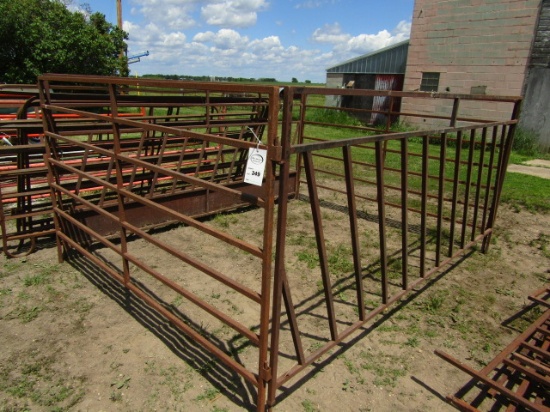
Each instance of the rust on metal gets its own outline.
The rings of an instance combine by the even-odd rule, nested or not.
[[[17,174],[27,174],[15,164],[3,177],[2,196],[5,206],[17,210],[11,198],[24,197],[26,209],[1,214],[4,250],[12,254],[11,242],[26,235],[32,239],[46,234],[35,225],[8,230],[6,224],[11,215],[21,219],[38,210],[40,202],[30,194],[43,184],[49,190],[44,215],[54,228],[59,260],[83,256],[166,318],[257,390],[254,401],[259,412],[273,406],[289,382],[367,323],[479,242],[485,251],[496,221],[497,208],[519,109],[520,97],[478,96],[367,90],[285,87],[282,94],[278,87],[50,74],[39,77],[39,87],[44,156],[32,157],[27,170],[41,170],[20,192],[10,185]],[[346,96],[390,99],[439,99],[448,112],[429,116],[400,112],[392,102],[384,112],[388,120],[382,129],[353,119],[372,119],[373,111],[326,105]],[[178,223],[230,260],[237,259],[232,267],[219,267],[191,242],[179,248],[149,228]],[[234,210],[253,210],[258,231],[244,234],[214,224],[203,217]],[[260,186],[245,182],[249,149],[266,149],[265,174]],[[291,237],[307,238],[311,265],[306,274],[290,263]],[[229,329],[254,350],[236,355],[225,335],[199,329],[203,319]],[[428,130],[393,131],[389,119],[420,117],[440,121],[440,125]],[[218,288],[243,299],[248,322],[208,296]],[[510,105],[511,119],[480,119],[479,105]],[[167,308],[166,299],[175,294],[187,303],[177,312]],[[158,251],[160,262],[145,262],[140,253],[142,247]],[[300,222],[311,232],[297,235],[291,221],[298,209]],[[189,286],[188,277],[200,278],[198,290]],[[338,266],[339,252],[351,264]],[[22,131],[29,123],[13,123]],[[375,246],[377,258],[365,249]]]
[[[536,412],[550,412],[550,288],[546,286],[528,297],[536,304],[545,308],[541,316],[537,319],[522,333],[515,339],[486,366],[478,371],[440,350],[434,351],[437,355],[462,371],[470,375],[473,379],[455,394],[447,396],[447,401],[462,411],[496,410],[526,410]]]

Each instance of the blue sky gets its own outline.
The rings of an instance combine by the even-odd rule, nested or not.
[[[289,81],[294,77],[301,81],[324,82],[327,67],[409,38],[414,0],[150,0],[122,0],[123,27],[129,34],[129,56],[149,50],[150,55],[142,58],[141,62],[130,65],[132,74],[177,74],[263,78],[275,78],[281,81]],[[91,10],[103,13],[109,22],[117,24],[116,0],[87,0]],[[80,1],[74,0],[74,6]]]

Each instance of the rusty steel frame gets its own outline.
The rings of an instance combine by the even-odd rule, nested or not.
[[[75,250],[119,282],[257,389],[255,403],[258,411],[273,407],[286,384],[364,325],[478,243],[487,251],[496,218],[499,199],[522,98],[313,88],[286,87],[281,95],[278,87],[78,76],[44,75],[39,78],[46,149],[59,259],[64,260]],[[389,119],[384,129],[325,120],[329,113],[348,110],[312,102],[315,96],[385,96],[394,99],[438,99],[449,103],[449,115],[430,116],[448,124],[425,131],[391,132]],[[302,273],[288,263],[289,208],[304,201],[309,205],[318,265],[310,276],[318,276],[322,289],[315,315],[327,328],[304,329],[306,318],[302,302],[296,299],[296,280]],[[257,282],[236,279],[234,271],[224,272],[212,266],[207,256],[195,257],[190,250],[180,250],[143,229],[153,223],[138,217],[144,214],[178,222],[223,245],[217,250],[236,249],[257,263]],[[236,317],[213,304],[159,268],[152,266],[133,251],[137,238],[198,273],[213,285],[222,284],[256,306],[254,327],[245,326]],[[190,325],[144,289],[144,283],[157,281],[190,302],[185,311],[192,318],[195,309],[227,326],[258,350],[250,367]],[[344,318],[335,279],[344,275],[331,267],[331,232],[322,209],[328,207],[347,216],[346,234],[353,271],[347,274],[356,300],[345,304],[355,310],[355,319]],[[251,241],[214,227],[196,216],[249,206],[261,210],[261,241]],[[72,101],[70,94],[54,100],[52,90],[72,84],[103,84],[109,92],[110,116],[94,113],[82,101]],[[111,129],[107,141],[77,141],[76,134],[64,131],[54,114],[75,114]],[[267,161],[263,185],[253,189],[242,181],[248,148],[267,149]],[[510,104],[511,120],[501,121],[466,117],[460,110],[469,105]],[[366,221],[375,222],[379,258],[374,275],[368,271],[362,240]],[[175,187],[182,196],[194,196],[193,203],[209,204],[214,194],[229,202],[196,212],[189,203],[163,203],[165,193]],[[160,115],[153,110],[144,117],[120,117],[120,109],[139,105],[174,109]],[[78,147],[84,152],[78,159],[64,156],[63,146]],[[416,114],[395,112],[393,102],[385,113],[387,119]],[[145,146],[155,140],[157,155],[147,159]],[[81,187],[95,187],[95,197],[87,198]],[[197,105],[208,108],[198,117],[190,114]],[[102,159],[103,169],[94,168],[90,159]],[[388,240],[395,232],[401,240],[397,247]],[[390,263],[400,260],[397,279]],[[330,137],[336,130],[348,133],[343,137]],[[175,158],[165,157],[167,146],[175,153]],[[282,344],[281,334],[288,334],[290,344]],[[253,106],[242,115],[242,105]],[[133,144],[124,144],[137,134]]]
[[[23,256],[33,252],[38,238],[50,236],[55,233],[49,187],[47,183],[47,169],[43,159],[44,143],[29,144],[29,136],[43,136],[43,121],[37,109],[31,118],[27,118],[27,111],[39,105],[37,86],[27,86],[21,91],[10,91],[16,87],[10,86],[9,91],[0,89],[8,99],[5,104],[10,106],[20,104],[18,113],[0,123],[0,132],[12,137],[13,145],[0,146],[0,199],[2,206],[0,213],[0,221],[3,252],[9,257]],[[56,114],[56,127],[68,136],[75,135],[87,135],[87,141],[100,147],[105,145],[113,131],[96,120],[83,118],[73,112]],[[209,196],[210,204],[204,205],[194,199],[205,195],[198,193],[175,193],[172,189],[172,196],[165,196],[159,201],[176,208],[194,209],[191,214],[195,216],[211,214],[224,208],[233,208],[233,204],[222,197]],[[106,89],[95,86],[72,86],[69,91],[73,106],[93,108],[107,113],[110,108],[109,96]],[[174,96],[158,95],[154,101],[148,98],[146,104],[136,107],[140,110],[139,117],[147,122],[174,121],[178,120],[178,116],[174,113],[174,109],[179,110],[173,102]],[[141,221],[140,226],[156,226],[166,224],[170,219],[159,220],[152,216],[145,216],[138,210],[131,210],[135,218]],[[110,235],[110,227],[93,218],[86,223],[93,226],[103,235]],[[67,97],[62,85],[49,97],[53,101],[62,100]],[[78,157],[78,151],[82,149],[68,143],[62,150],[67,155],[70,151],[72,157]],[[158,154],[159,149],[150,144],[147,155],[147,161],[151,162]],[[167,116],[157,119],[150,113],[161,107],[167,108]],[[123,143],[130,150],[136,142],[128,139]],[[227,104],[235,104],[239,99],[223,98]],[[255,193],[256,189],[247,185],[243,190]],[[126,112],[119,115],[122,117],[131,117],[136,114]],[[100,162],[96,162],[95,168],[107,168]],[[137,104],[134,100],[130,103],[125,102],[125,106]],[[242,183],[236,182],[232,185],[243,186]],[[20,97],[14,101],[14,96]]]
[[[464,386],[454,395],[447,396],[447,401],[461,411],[479,411],[481,406],[485,410],[500,410],[504,408],[508,411],[525,410],[536,412],[550,412],[550,289],[548,285],[529,296],[535,306],[542,307],[544,313],[539,317],[482,369],[478,371],[441,350],[436,350],[435,354],[472,377],[471,381]],[[464,400],[469,395],[470,401]]]
[[[0,149],[0,221],[2,240],[2,250],[9,257],[22,256],[30,253],[35,249],[37,237],[50,236],[55,233],[49,201],[38,201],[32,199],[43,198],[49,195],[50,190],[46,184],[47,169],[43,160],[44,144],[29,144],[29,136],[39,136],[42,132],[42,122],[37,116],[40,103],[38,97],[37,85],[0,85],[0,107],[15,109],[16,113],[5,115],[0,119],[0,135],[5,139]],[[21,249],[28,239],[29,244],[22,253],[13,252],[9,246],[13,242],[18,244],[17,250]],[[34,111],[33,116],[29,120],[28,115],[30,110]],[[8,227],[12,221],[14,228]]]
[[[299,143],[288,147],[283,153],[298,156],[300,183],[306,184],[317,245],[321,278],[323,285],[328,333],[325,344],[308,355],[304,354],[297,321],[292,306],[291,294],[284,254],[286,234],[286,203],[280,205],[275,278],[275,286],[273,315],[272,366],[276,382],[270,389],[268,404],[274,404],[276,397],[276,390],[347,338],[354,332],[427,279],[478,243],[482,243],[482,250],[487,251],[496,216],[497,208],[519,108],[520,98],[499,98],[512,104],[512,121],[498,122],[460,117],[458,107],[461,100],[468,100],[470,96],[429,96],[452,99],[452,115],[447,118],[450,126],[418,132],[383,133],[373,136],[369,128],[343,126],[368,135],[339,140],[319,138],[309,133],[308,127],[331,127],[335,125],[308,120],[307,112],[320,107],[308,104],[308,95],[376,95],[375,91],[344,90],[340,91],[310,88],[290,88],[284,107],[288,108],[298,94],[301,99],[299,114],[295,129],[299,136]],[[353,261],[357,319],[352,323],[337,318],[335,306],[336,289],[330,284],[335,277],[330,271],[321,205],[331,202],[320,197],[320,190],[345,195],[343,203],[336,206],[344,209],[349,216],[351,254]],[[378,229],[380,278],[379,283],[379,304],[366,313],[364,263],[358,237],[358,217],[367,217],[357,206],[373,204]],[[279,335],[282,303],[284,302],[296,352],[296,365],[282,374],[277,373]],[[392,281],[389,271],[390,252],[387,239],[390,228],[387,215],[389,206],[400,210],[393,217],[400,228],[401,250],[395,250],[401,260],[401,282]],[[418,253],[415,265],[411,265],[414,241],[411,220],[416,214]],[[410,170],[408,159],[413,156],[421,157],[420,170]],[[393,92],[386,94],[394,98],[419,98],[418,94]],[[354,172],[361,168],[371,168],[371,178],[354,176]],[[385,181],[390,173],[398,175],[400,180],[397,186]],[[373,152],[371,163],[362,161],[360,152]],[[292,123],[289,109],[287,109],[287,135],[291,135]],[[411,151],[411,142],[420,139],[419,152]],[[359,194],[357,188],[367,186],[374,188],[367,194]],[[398,167],[388,165],[391,156],[397,157],[400,163]],[[336,182],[318,183],[319,176],[328,176]],[[440,148],[434,156],[429,149],[434,140]],[[432,241],[427,239],[429,226],[437,233]],[[336,172],[326,161],[341,165],[341,172]],[[429,163],[435,164],[438,175],[430,174]],[[419,177],[422,181],[415,189],[410,181]],[[411,207],[413,197],[419,198],[420,207]],[[450,159],[447,154],[449,147],[454,147],[455,155]],[[452,169],[451,179],[445,176],[446,167]],[[435,246],[435,252],[428,256],[430,243]],[[412,276],[411,269],[418,267],[416,278]],[[389,111],[387,119],[400,114]],[[395,191],[397,200],[389,199]],[[443,239],[448,243],[445,251],[443,245]],[[344,325],[344,330],[338,330],[339,324]],[[446,236],[442,235],[446,229],[450,233]],[[450,195],[444,190],[450,186]],[[429,183],[435,188],[430,192]],[[282,192],[280,198],[286,198]]]

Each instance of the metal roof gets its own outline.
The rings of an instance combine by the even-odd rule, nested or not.
[[[379,74],[404,74],[406,66],[407,56],[409,45],[409,40],[406,40],[375,51],[344,62],[327,69],[327,73],[346,73]]]

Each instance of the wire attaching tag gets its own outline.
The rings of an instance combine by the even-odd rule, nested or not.
[[[249,129],[257,140],[257,146],[254,148],[249,148],[248,154],[248,158],[245,171],[244,182],[247,183],[259,186],[261,186],[263,182],[263,174],[264,174],[267,157],[267,150],[259,148],[261,141],[253,130],[250,127]]]

